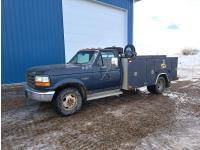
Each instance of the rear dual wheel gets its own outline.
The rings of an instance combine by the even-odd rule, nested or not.
[[[164,91],[166,86],[166,82],[164,77],[160,76],[157,81],[156,85],[147,86],[148,91],[154,94],[160,94],[164,92],[162,91]]]

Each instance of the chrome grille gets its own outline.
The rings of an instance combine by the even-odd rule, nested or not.
[[[28,85],[33,86],[35,81],[35,75],[31,73],[28,73],[27,76],[27,81]]]

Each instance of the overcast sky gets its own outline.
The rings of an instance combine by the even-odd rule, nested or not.
[[[142,1],[135,3],[134,10],[134,43],[139,54],[173,54],[178,52],[182,49],[186,47],[187,48],[196,48],[200,49],[200,0],[142,0]]]

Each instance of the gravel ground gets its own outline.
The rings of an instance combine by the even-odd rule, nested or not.
[[[2,118],[1,122],[2,126],[2,149],[129,149],[148,150],[152,149],[156,150],[169,149],[186,149],[200,150],[200,79],[190,81],[181,81],[173,82],[171,88],[161,95],[153,95],[147,92],[146,89],[142,89],[134,93],[128,93],[118,97],[113,97],[87,102],[89,103],[84,104],[80,112],[68,117],[61,117],[54,112],[50,103],[41,103],[25,99],[23,90],[20,86],[2,87]]]

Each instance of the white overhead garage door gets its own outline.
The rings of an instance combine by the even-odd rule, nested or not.
[[[124,10],[100,3],[99,2],[84,0],[62,0],[63,10],[64,37],[65,39],[65,48],[66,62],[80,49],[85,48],[103,48],[109,46],[120,46],[124,47],[127,43],[127,12]]]

